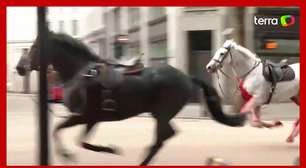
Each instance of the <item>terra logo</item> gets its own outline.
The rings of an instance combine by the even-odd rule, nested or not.
[[[290,15],[283,15],[283,17],[282,15],[280,19],[281,21],[281,25],[284,27],[288,27],[294,24],[295,23],[295,19],[294,16]]]
[[[263,16],[254,16],[254,23],[255,25],[264,26],[276,26],[281,25],[283,27],[289,27],[295,24],[295,17],[291,15],[284,15],[279,17]]]

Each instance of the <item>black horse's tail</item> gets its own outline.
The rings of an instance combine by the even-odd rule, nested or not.
[[[228,115],[224,113],[221,104],[221,100],[216,91],[213,87],[201,80],[194,77],[191,77],[192,82],[198,85],[203,89],[206,102],[213,119],[223,124],[230,126],[243,126],[245,122],[246,118],[246,115],[244,114]]]

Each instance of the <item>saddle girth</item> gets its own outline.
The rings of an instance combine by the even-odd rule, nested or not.
[[[103,111],[116,112],[118,110],[117,107],[117,102],[115,100],[113,96],[112,90],[102,88],[101,93],[102,97],[101,95],[101,100],[102,100],[100,105],[100,109]]]

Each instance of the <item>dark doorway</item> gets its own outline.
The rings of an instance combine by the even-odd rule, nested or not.
[[[212,42],[212,31],[210,30],[206,30],[204,31],[189,31],[188,33],[189,55],[189,74],[203,80],[207,81],[211,84],[211,75],[205,70],[205,66],[207,65],[210,60],[211,56]],[[199,88],[194,88],[194,93],[190,101],[193,102],[200,102],[200,97],[202,93],[200,92]]]

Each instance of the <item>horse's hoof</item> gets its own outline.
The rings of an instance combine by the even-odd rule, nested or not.
[[[120,148],[113,145],[110,145],[109,148],[110,149],[110,153],[117,155],[122,155],[122,150]]]
[[[272,128],[276,127],[275,124],[265,123],[263,123],[263,126],[266,128],[272,129]]]
[[[279,127],[283,126],[283,123],[280,121],[275,121],[274,124],[275,127]]]
[[[252,122],[249,124],[253,127],[259,128],[263,128],[263,126],[264,126],[262,122]]]
[[[84,149],[90,150],[96,152],[102,152],[114,154],[120,155],[121,153],[118,147],[116,147],[112,145],[108,147],[108,146],[93,145],[88,143],[83,142],[81,145]]]
[[[147,166],[149,163],[149,161],[145,160],[138,166]]]
[[[288,137],[286,141],[288,143],[293,143],[294,142],[294,138],[292,137]]]
[[[61,156],[65,162],[76,162],[76,159],[75,154],[72,153],[67,151],[64,151],[60,153]]]

